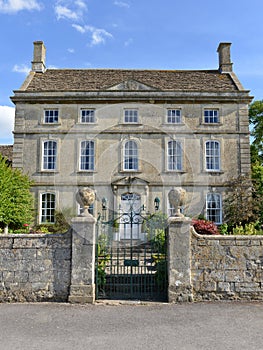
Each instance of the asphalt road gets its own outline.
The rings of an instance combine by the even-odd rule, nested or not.
[[[237,303],[220,302],[216,303],[170,304],[151,304],[143,305],[136,303],[125,305],[76,305],[49,303],[39,304],[0,304],[0,350],[58,350],[101,349],[106,350],[117,349],[152,349],[209,350],[259,350],[263,349],[263,303]]]

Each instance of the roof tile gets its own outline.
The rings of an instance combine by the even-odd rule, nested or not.
[[[27,87],[26,91],[30,92],[61,91],[105,91],[113,86],[129,80],[137,81],[158,90],[165,91],[238,91],[237,87],[229,74],[222,74],[217,70],[182,71],[176,70],[139,70],[117,69],[49,69],[42,73],[36,73]]]

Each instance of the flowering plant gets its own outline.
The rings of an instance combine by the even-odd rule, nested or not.
[[[29,224],[25,223],[24,225],[23,223],[23,227],[24,227],[26,231],[29,231]]]
[[[197,233],[204,235],[219,235],[220,233],[217,226],[213,222],[202,219],[192,219],[192,224]]]

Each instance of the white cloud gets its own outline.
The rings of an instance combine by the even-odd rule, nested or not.
[[[24,10],[30,10],[28,11],[36,10],[40,11],[43,7],[43,5],[37,0],[0,0],[0,12],[7,13],[15,13]]]
[[[114,1],[114,5],[121,7],[130,8],[130,5],[128,3],[121,1]]]
[[[78,31],[83,34],[86,33],[90,33],[91,35],[91,46],[97,45],[105,43],[106,39],[109,38],[113,38],[113,35],[105,30],[91,26],[87,25],[82,26],[74,24],[71,26],[73,27]]]
[[[75,3],[76,6],[83,9],[84,10],[88,9],[87,8],[87,6],[85,2],[85,1],[80,0],[76,0]]]
[[[12,132],[14,128],[15,107],[4,106],[0,106],[0,144],[12,144],[13,142],[13,137]]]
[[[78,31],[83,34],[86,32],[85,26],[77,25],[78,24],[73,24],[72,27],[76,29]]]
[[[77,13],[67,8],[68,7],[58,5],[58,6],[55,7],[55,12],[58,20],[61,19],[66,19],[77,20],[78,18],[78,17]]]
[[[22,73],[27,75],[30,71],[31,70],[30,67],[29,67],[24,64],[20,65],[15,65],[13,68],[13,72]]]
[[[69,1],[62,0],[58,0],[56,3],[55,8],[55,13],[57,17],[58,20],[62,19],[66,19],[74,21],[81,20],[83,16],[85,11],[87,11],[87,6],[85,2],[86,1],[81,0]]]
[[[68,48],[67,51],[72,54],[76,52],[75,51],[73,48]]]

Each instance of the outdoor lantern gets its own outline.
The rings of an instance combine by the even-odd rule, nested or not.
[[[160,201],[159,197],[156,197],[154,200],[154,202],[155,210],[158,211],[159,209]]]
[[[102,200],[102,209],[105,210],[107,205],[107,198],[103,197]]]

